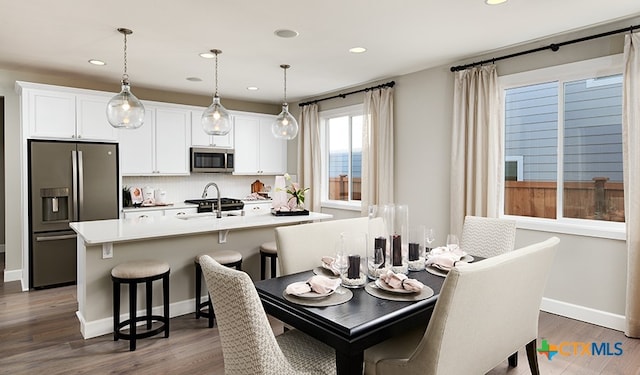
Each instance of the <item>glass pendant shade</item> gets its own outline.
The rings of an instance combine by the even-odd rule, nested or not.
[[[129,77],[127,73],[127,36],[133,33],[130,29],[122,28],[117,29],[124,37],[124,69],[121,82],[121,91],[110,100],[107,105],[106,112],[108,122],[115,128],[132,129],[136,129],[143,125],[145,114],[145,110],[141,101],[131,93],[130,88]]]
[[[220,102],[220,98],[216,95],[213,99],[213,103],[202,113],[201,121],[204,132],[210,135],[225,135],[229,133],[231,129],[231,122],[229,113]]]
[[[212,104],[202,113],[201,120],[202,127],[205,133],[211,135],[226,135],[231,131],[232,126],[229,112],[222,106],[218,92],[218,55],[222,53],[222,51],[217,49],[213,49],[209,51],[215,56],[215,69],[214,73],[215,85],[215,90]]]
[[[284,99],[281,112],[273,123],[271,128],[273,136],[279,139],[290,140],[296,137],[298,133],[298,124],[295,118],[289,113],[286,93],[287,81],[286,71],[291,65],[283,64],[279,66],[283,69],[284,75]]]
[[[144,121],[145,111],[143,103],[131,93],[129,83],[123,80],[121,92],[113,97],[108,103],[106,112],[108,121],[112,126],[116,128],[135,129],[141,127]]]
[[[271,127],[272,133],[276,138],[290,140],[296,137],[298,132],[298,124],[295,118],[289,113],[288,108],[288,104],[284,103],[282,107],[282,111],[277,117]]]

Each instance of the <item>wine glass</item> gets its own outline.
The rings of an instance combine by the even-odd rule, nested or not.
[[[427,244],[427,248],[426,252],[429,253],[431,250],[431,243],[435,241],[435,230],[432,228],[428,228],[425,233],[425,241]]]
[[[375,279],[379,278],[380,268],[384,261],[384,249],[379,247],[374,248],[372,256],[369,261],[370,262],[369,266],[370,272],[369,271],[370,278]]]
[[[456,235],[452,234],[448,234],[446,242],[446,246],[449,251],[454,251],[458,249],[459,247],[459,243],[458,238]]]
[[[342,241],[339,241],[336,246],[336,255],[335,260],[333,265],[335,269],[339,272],[339,277],[342,279],[348,268],[348,253],[344,247]],[[346,292],[339,287],[336,289],[336,293],[340,294],[344,294]]]

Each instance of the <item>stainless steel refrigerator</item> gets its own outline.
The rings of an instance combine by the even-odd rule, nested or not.
[[[29,180],[30,282],[30,288],[40,288],[71,284],[76,281],[76,233],[69,228],[69,222],[109,219],[118,218],[119,201],[118,144],[99,143],[28,140]]]

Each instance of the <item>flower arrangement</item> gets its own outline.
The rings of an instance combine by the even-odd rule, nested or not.
[[[299,184],[291,181],[291,177],[288,173],[284,173],[284,177],[287,182],[287,184],[284,189],[280,188],[276,189],[276,191],[285,191],[288,195],[287,203],[287,207],[291,210],[304,210],[305,193],[311,188],[300,188]]]

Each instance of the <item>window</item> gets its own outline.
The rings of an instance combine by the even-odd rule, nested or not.
[[[608,57],[568,65],[501,77],[503,91],[505,135],[505,162],[503,211],[504,215],[549,219],[572,224],[603,222],[624,222],[624,212],[622,160],[622,78],[619,57]]]
[[[323,150],[324,169],[323,174],[323,206],[347,207],[360,208],[361,192],[362,150],[362,130],[363,122],[362,105],[349,107],[320,113],[322,128]]]

